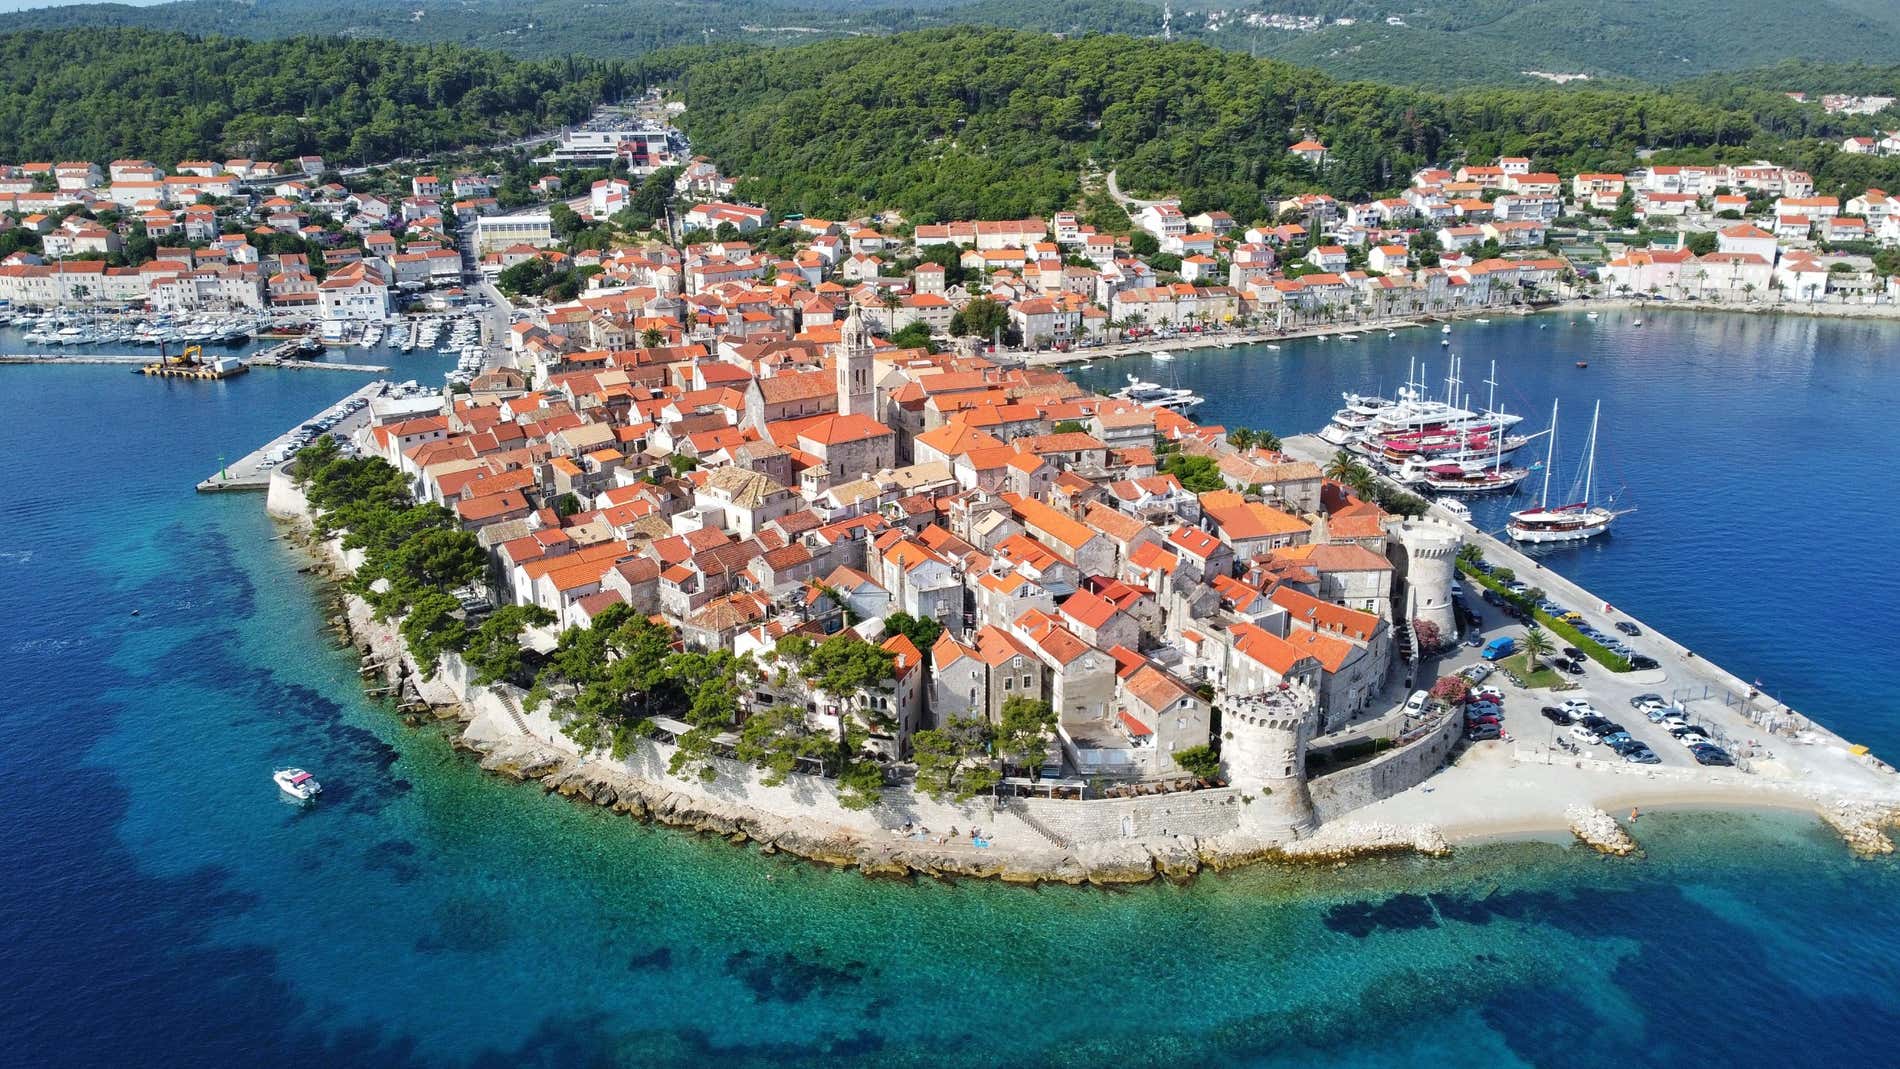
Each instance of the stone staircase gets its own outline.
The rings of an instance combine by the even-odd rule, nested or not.
[[[497,694],[517,732],[523,736],[532,738],[533,736],[526,723],[523,712],[517,699],[513,694],[505,691],[497,691]]]

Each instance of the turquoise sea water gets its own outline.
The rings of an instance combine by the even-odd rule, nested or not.
[[[1580,1065],[1887,1064],[1900,1049],[1899,866],[1852,861],[1831,835],[1805,817],[1645,815],[1643,862],[1607,862],[1558,842],[1472,847],[1450,862],[1400,858],[1332,870],[1260,870],[1114,892],[875,882],[637,824],[479,774],[434,728],[412,729],[361,696],[354,659],[328,634],[312,587],[252,496],[196,497],[188,489],[224,453],[242,452],[353,387],[354,376],[260,372],[221,384],[150,382],[110,368],[0,368],[12,415],[0,428],[0,680],[0,1019],[9,1065],[253,1065],[286,1058],[355,1065]],[[283,804],[267,773],[293,761],[319,771],[329,789],[309,810]]]

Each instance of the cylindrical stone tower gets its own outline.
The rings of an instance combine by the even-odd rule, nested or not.
[[[1269,838],[1292,839],[1311,831],[1318,823],[1307,787],[1304,763],[1306,746],[1313,733],[1316,704],[1309,689],[1283,684],[1283,688],[1254,694],[1229,696],[1222,703],[1222,760],[1229,783],[1243,792],[1242,827]]]
[[[1401,609],[1413,619],[1427,621],[1435,625],[1445,641],[1455,641],[1459,633],[1451,593],[1456,557],[1463,538],[1457,528],[1438,520],[1406,520],[1398,528],[1398,537],[1405,550],[1405,579],[1408,590]]]

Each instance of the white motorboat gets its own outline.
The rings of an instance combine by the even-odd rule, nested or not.
[[[1448,514],[1459,520],[1470,522],[1472,517],[1469,507],[1463,502],[1455,498],[1447,497],[1434,499],[1433,505]]]
[[[300,768],[287,768],[276,770],[273,774],[273,779],[283,792],[303,801],[312,800],[321,793],[322,787],[312,774]]]
[[[1441,325],[1441,334],[1451,334],[1451,327],[1449,324]]]
[[[1146,407],[1159,407],[1181,412],[1191,411],[1206,400],[1189,389],[1165,386],[1155,383],[1142,381],[1132,373],[1127,376],[1128,385],[1113,395],[1117,399],[1131,402]]]
[[[1281,345],[1269,343],[1265,347],[1271,351],[1281,351]]]
[[[1171,352],[1163,350],[1155,350],[1150,354],[1154,360],[1162,362],[1172,361],[1175,357]]]

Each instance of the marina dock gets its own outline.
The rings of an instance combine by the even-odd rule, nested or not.
[[[297,343],[295,339],[242,359],[241,368],[274,368],[380,374],[388,373],[391,369],[385,365],[332,362],[317,360],[296,359]],[[147,354],[95,353],[13,353],[0,355],[0,365],[75,365],[122,366],[140,370],[159,363],[155,356]],[[178,377],[184,369],[173,368],[161,372],[169,377]],[[187,374],[183,377],[212,378],[220,376]],[[229,372],[224,377],[242,372]]]
[[[328,417],[339,419],[329,433],[347,438],[370,420],[367,403],[353,412],[347,410],[350,402],[359,399],[366,401],[382,395],[389,388],[389,383],[379,380],[364,385],[244,456],[223,466],[220,470],[196,485],[198,492],[265,491],[277,464],[271,460],[272,455],[293,444],[296,433],[304,424]]]

